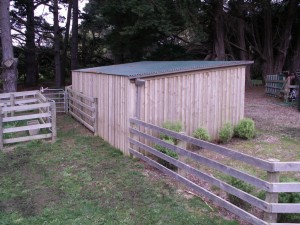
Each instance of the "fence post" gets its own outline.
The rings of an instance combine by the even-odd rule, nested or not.
[[[177,146],[184,149],[187,149],[187,142],[181,140],[177,140]],[[184,162],[182,163],[186,163],[186,156],[180,155],[179,156],[179,161]],[[180,174],[182,176],[186,176],[186,171],[182,169],[178,169],[178,174]],[[185,132],[180,132],[179,134],[185,135]]]
[[[68,111],[68,87],[66,87],[64,93],[64,102],[65,112],[67,115]]]
[[[267,181],[271,183],[278,183],[279,181],[279,176],[280,176],[279,172],[271,172],[267,171]],[[266,192],[266,196],[265,201],[269,203],[278,203],[278,193]],[[277,221],[277,213],[273,213],[265,212],[264,215],[264,221],[271,223],[276,223]],[[273,162],[279,162],[279,160],[277,159],[268,159],[268,161]]]
[[[98,98],[94,98],[94,100],[92,104],[92,105],[94,108],[95,109],[93,113],[94,119],[94,136],[96,136],[98,132]]]
[[[10,105],[11,107],[15,106],[15,99],[14,94],[10,94]],[[11,115],[13,118],[14,114],[14,111],[11,111]]]
[[[0,109],[0,148],[2,151],[3,147],[3,121],[2,106]]]
[[[56,105],[54,101],[51,101],[50,104],[51,115],[52,121],[51,119],[52,133],[52,142],[55,142],[56,140],[57,135],[56,122]]]

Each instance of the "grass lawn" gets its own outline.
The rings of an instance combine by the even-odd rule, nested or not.
[[[98,137],[88,135],[86,131],[68,116],[60,116],[58,124],[58,139],[56,143],[37,141],[18,145],[15,150],[6,153],[0,152],[0,224],[53,224],[57,225],[62,224],[156,224],[200,224],[210,225],[218,224],[227,225],[239,224],[235,221],[229,221],[216,216],[216,208],[213,212],[206,204],[196,197],[188,199],[177,193],[175,187],[171,186],[161,178],[152,179],[144,175],[144,165],[138,161],[124,156],[117,150]]]

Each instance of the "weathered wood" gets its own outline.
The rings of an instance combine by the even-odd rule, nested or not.
[[[13,111],[17,112],[26,111],[37,109],[44,107],[50,107],[50,103],[43,103],[39,104],[25,105],[21,106],[5,107],[3,107],[3,112],[9,112]]]
[[[50,108],[51,112],[51,126],[52,130],[51,128],[52,132],[52,142],[55,142],[57,137],[57,133],[56,122],[57,124],[56,117],[56,106],[54,101],[53,101],[49,104],[51,104]]]
[[[68,91],[74,95],[79,96],[77,97],[82,97],[82,98],[91,102],[93,102],[94,98],[92,97],[86,96],[86,95],[81,93],[77,91],[71,90],[73,89],[68,89]]]
[[[273,171],[273,167],[271,163],[265,160],[261,159],[248,155],[220,146],[204,141],[185,135],[180,134],[176,132],[159,127],[152,124],[146,123],[140,120],[129,118],[130,122],[139,125],[149,128],[156,131],[173,137],[180,140],[185,141],[189,143],[215,152],[228,157],[244,162],[263,169],[269,171]]]
[[[266,192],[266,196],[265,201],[269,203],[278,203],[278,193],[270,192]],[[267,180],[271,183],[278,183],[279,181],[279,172],[269,172],[268,170],[267,175]],[[277,216],[279,216],[275,213],[264,212],[264,221],[266,221],[270,223],[275,222],[277,222]],[[279,160],[273,159],[268,160],[271,162],[279,162]],[[274,212],[273,210],[272,208],[272,212]]]
[[[161,140],[150,135],[145,134],[132,128],[130,128],[130,132],[150,140],[155,143],[167,148],[176,152],[180,155],[183,155],[188,157],[200,163],[218,170],[219,171],[249,183],[257,187],[267,191],[271,189],[271,184],[265,181],[233,168],[229,166],[224,165],[220,163],[205,157],[194,153],[190,151],[188,151],[177,146],[174,146]]]
[[[177,144],[178,147],[183,149],[187,149],[187,143],[183,141],[179,140]],[[179,154],[179,160],[184,163],[186,162],[186,156],[184,155]],[[185,170],[183,169],[179,169],[178,172],[181,176],[186,176]],[[181,132],[181,134],[186,134],[183,132]]]
[[[45,124],[32,125],[28,126],[15,127],[9,128],[4,128],[3,131],[4,135],[6,133],[10,133],[24,131],[32,130],[36,129],[47,128],[51,127],[51,124],[49,123],[47,123]]]
[[[298,203],[272,203],[270,204],[271,208],[271,212],[275,214],[278,213],[300,213],[300,204]]]
[[[94,136],[96,136],[98,131],[98,99],[96,98],[94,98],[94,100],[92,104],[92,108],[94,109],[93,115],[94,121]]]
[[[85,126],[91,131],[94,132],[94,127],[89,124],[79,117],[74,113],[71,111],[69,111],[69,113]]]
[[[269,204],[255,197],[228,184],[222,181],[196,169],[185,163],[179,161],[171,157],[160,152],[155,149],[150,147],[135,140],[131,139],[130,138],[130,143],[131,143],[135,145],[168,162],[174,165],[179,168],[183,171],[185,172],[185,171],[201,179],[206,181],[215,186],[231,194],[236,196],[241,199],[251,204],[252,205],[265,211],[270,211],[271,209]],[[180,172],[179,175],[183,176]]]
[[[272,163],[273,167],[272,171],[277,172],[300,172],[300,162],[274,162]]]
[[[34,99],[35,94],[36,96],[37,91],[25,91],[23,92],[16,92],[4,93],[0,94],[0,99],[5,99],[3,98],[9,99],[11,94],[12,94],[16,97],[21,97],[32,96]]]
[[[78,108],[72,104],[70,102],[69,106],[72,110],[74,114],[74,111],[78,112],[81,117],[82,120],[87,119],[91,122],[94,123],[95,121],[95,117],[89,115],[85,112]],[[83,117],[85,118],[82,118]]]
[[[3,118],[3,122],[9,122],[16,121],[27,120],[39,118],[48,117],[50,116],[50,113],[39,113],[37,114],[31,114],[19,116],[9,117]]]
[[[246,221],[251,223],[255,225],[268,225],[268,223],[260,219],[245,211],[230,203],[218,196],[208,191],[176,173],[159,164],[153,160],[130,148],[129,147],[129,152],[135,156],[139,158],[160,170],[174,179],[179,181],[186,185],[188,187],[192,189],[196,192],[210,199],[216,204],[220,206],[237,215],[242,218]]]
[[[298,182],[293,182],[289,183],[272,183],[271,186],[270,190],[271,192],[280,193],[287,192],[287,193],[289,192],[291,193],[296,192],[300,192],[300,183]]]
[[[10,97],[10,105],[11,107],[15,106],[15,98],[13,94],[11,94]],[[14,111],[11,111],[11,116],[14,116]]]
[[[73,97],[69,96],[69,99],[73,101],[77,104],[92,112],[96,111],[95,110],[95,108],[86,104],[79,100]],[[94,102],[93,100],[92,104]]]
[[[21,142],[35,140],[42,139],[51,138],[52,136],[52,134],[40,134],[38,135],[30,136],[20,137],[16,138],[4,139],[4,144],[8,144]]]
[[[39,99],[43,102],[48,102],[47,98],[46,98],[39,90],[36,94]]]

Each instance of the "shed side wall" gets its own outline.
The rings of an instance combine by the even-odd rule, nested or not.
[[[131,83],[127,77],[106,75],[107,74],[98,74],[78,72],[72,72],[72,88],[76,91],[82,92],[92,97],[98,98],[98,129],[97,134],[116,148],[120,149],[123,153],[128,154],[128,137],[129,115],[134,115],[135,85]]]
[[[142,90],[141,111],[141,120],[154,124],[159,125],[166,121],[181,121],[184,125],[186,133],[190,135],[199,127],[205,127],[208,131],[212,138],[217,139],[220,128],[227,122],[235,124],[244,117],[245,72],[245,66],[239,66],[237,67],[232,67],[200,71],[196,71],[189,73],[183,73],[174,75],[148,78],[145,78],[145,85]]]

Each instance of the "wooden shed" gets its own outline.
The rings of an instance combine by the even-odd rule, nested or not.
[[[133,117],[137,117],[146,122],[159,125],[166,121],[181,121],[187,134],[191,135],[195,129],[201,126],[207,128],[209,133],[213,138],[217,138],[219,129],[227,122],[235,124],[244,117],[244,105],[245,77],[246,65],[253,63],[249,61],[145,61],[132,63],[84,69],[76,70],[72,72],[72,89],[83,93],[92,97],[98,98],[98,127],[97,134],[114,146],[122,151],[126,154],[128,154],[129,118]]]

